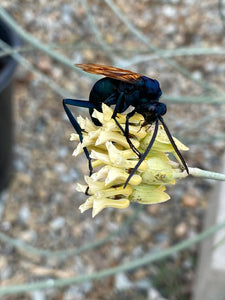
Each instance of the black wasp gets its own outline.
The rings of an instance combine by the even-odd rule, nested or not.
[[[166,133],[185,170],[189,173],[189,171],[185,161],[178,149],[162,117],[166,112],[167,109],[164,103],[159,102],[159,99],[162,94],[159,83],[157,80],[149,78],[140,74],[131,71],[104,65],[92,64],[77,64],[76,66],[87,72],[107,76],[96,82],[91,91],[89,97],[89,101],[72,99],[63,99],[63,105],[66,113],[69,119],[79,136],[81,143],[83,139],[82,129],[67,106],[69,105],[88,108],[91,117],[94,124],[98,126],[102,125],[97,119],[92,117],[92,113],[94,109],[102,112],[102,102],[109,106],[115,105],[114,111],[112,117],[124,135],[131,148],[139,158],[139,161],[129,175],[124,186],[125,187],[140,165],[146,157],[150,150],[156,138],[160,121],[163,126]],[[136,112],[144,117],[145,121],[142,126],[149,124],[155,123],[154,131],[150,142],[144,153],[140,153],[134,146],[130,140],[129,135],[129,120]],[[117,113],[122,113],[131,105],[134,109],[126,115],[126,118],[125,131],[116,119]],[[90,176],[93,171],[88,150],[84,146],[84,151],[89,163]]]

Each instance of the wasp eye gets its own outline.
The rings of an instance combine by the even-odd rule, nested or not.
[[[163,103],[157,103],[157,108],[156,108],[158,116],[161,116],[165,114],[167,110],[167,108],[165,104]]]

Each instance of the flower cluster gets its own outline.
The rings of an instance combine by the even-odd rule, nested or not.
[[[83,130],[83,142],[79,143],[73,153],[76,156],[83,152],[83,147],[87,148],[90,154],[94,171],[92,175],[83,177],[87,185],[77,184],[77,190],[85,193],[88,187],[89,198],[79,208],[81,212],[93,207],[92,215],[93,217],[106,207],[125,208],[129,206],[130,202],[138,202],[144,204],[161,203],[171,198],[165,191],[168,184],[175,184],[175,179],[185,177],[187,173],[181,170],[179,163],[169,159],[169,153],[173,154],[179,161],[173,148],[162,126],[159,126],[158,134],[151,150],[148,155],[131,178],[125,189],[124,184],[129,175],[130,171],[135,167],[139,160],[138,156],[132,151],[125,137],[112,118],[113,111],[109,106],[102,104],[102,112],[95,110],[92,116],[100,121],[103,126],[96,126],[90,119],[86,118],[78,117],[77,121]],[[133,117],[129,119],[129,133],[130,139],[133,144],[140,152],[144,152],[150,141],[154,130],[154,125],[142,126],[144,120],[142,115],[136,113]],[[126,116],[121,114],[117,114],[117,120],[123,129],[125,129]],[[179,150],[187,150],[189,149],[175,138],[173,138]],[[71,141],[79,141],[79,134],[71,134]]]

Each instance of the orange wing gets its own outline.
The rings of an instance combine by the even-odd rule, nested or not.
[[[129,83],[133,83],[139,78],[143,75],[136,73],[135,73],[131,71],[118,68],[110,66],[95,64],[76,64],[76,66],[80,68],[89,73],[104,75],[104,76],[118,80],[124,81]]]

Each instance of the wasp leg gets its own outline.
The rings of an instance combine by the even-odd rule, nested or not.
[[[179,158],[183,166],[187,173],[188,174],[189,174],[189,170],[185,161],[183,157],[177,147],[171,134],[170,133],[170,132],[162,117],[160,115],[159,119],[163,126],[166,133],[168,137],[170,142]]]
[[[129,116],[126,120],[125,131],[117,120],[116,117],[118,112],[122,111],[121,110],[120,108],[123,100],[124,94],[125,93],[121,92],[116,102],[114,97],[113,101],[108,101],[108,99],[104,102],[105,104],[110,105],[115,104],[114,112],[113,113],[112,117],[117,125],[120,129],[125,137],[132,151],[139,157],[141,157],[141,155],[140,153],[133,144],[129,138],[128,133],[129,135]],[[131,116],[136,112],[131,112],[131,113],[127,115],[129,115],[132,113],[133,113]]]
[[[134,110],[132,111],[129,113],[128,113],[126,117],[125,132],[124,134],[127,140],[127,141],[129,144],[134,153],[135,153],[140,159],[142,154],[139,151],[132,143],[129,138],[129,119],[135,114],[135,110]]]
[[[83,140],[82,130],[80,126],[74,117],[67,105],[69,105],[86,108],[95,108],[95,105],[89,102],[84,100],[68,99],[63,99],[63,106],[66,113],[68,117],[76,132],[78,133],[81,144]],[[93,168],[91,163],[91,159],[88,151],[86,147],[83,147],[84,151],[85,154],[88,161],[89,171],[90,176],[91,176],[93,172]]]
[[[141,157],[136,165],[133,169],[131,173],[129,175],[124,185],[124,189],[126,187],[131,178],[137,170],[140,165],[144,160],[148,154],[151,149],[154,142],[156,138],[158,130],[158,119],[156,119],[155,123],[155,127],[152,137],[148,146],[145,151],[141,156]]]

